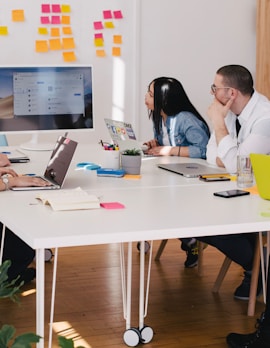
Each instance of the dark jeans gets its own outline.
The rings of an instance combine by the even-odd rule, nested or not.
[[[232,260],[240,265],[247,271],[251,271],[252,269],[254,253],[254,249],[256,240],[256,233],[248,233],[244,234],[240,234],[226,235],[213,236],[201,237],[195,238],[198,240],[213,246],[218,249]]]
[[[11,260],[11,265],[8,272],[9,279],[11,280],[15,278],[20,274],[24,272],[25,270],[33,260],[35,256],[35,251],[31,248],[24,242],[12,232],[6,228],[5,233],[4,247],[3,254],[3,261],[7,260]],[[2,227],[4,226],[0,222],[0,238],[2,238]]]

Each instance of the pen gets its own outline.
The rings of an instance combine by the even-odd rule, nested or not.
[[[8,151],[4,151],[0,153],[3,154],[7,154],[5,155],[10,154],[12,153]]]

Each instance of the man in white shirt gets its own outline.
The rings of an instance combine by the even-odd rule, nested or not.
[[[212,123],[212,133],[207,148],[207,161],[212,164],[225,167],[228,172],[235,173],[237,169],[237,155],[248,155],[252,152],[266,154],[270,153],[270,103],[267,98],[254,90],[252,74],[245,67],[238,65],[229,65],[220,68],[216,73],[213,85],[211,87],[211,92],[214,97],[213,101],[208,110],[208,115]],[[216,247],[226,255],[244,268],[245,274],[243,282],[236,290],[234,294],[235,298],[243,300],[248,300],[249,296],[250,284],[255,242],[255,233],[248,233],[246,234],[237,234],[221,236],[211,236],[197,239]],[[241,128],[237,136],[236,119],[238,119]],[[258,286],[258,295],[261,289],[260,286]]]

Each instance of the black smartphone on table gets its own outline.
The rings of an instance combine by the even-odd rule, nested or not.
[[[232,190],[228,190],[226,191],[214,192],[213,195],[216,196],[226,198],[230,198],[242,196],[249,195],[250,193],[250,192],[242,190],[236,189]]]

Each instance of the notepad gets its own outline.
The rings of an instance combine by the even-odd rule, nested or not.
[[[96,209],[100,208],[100,202],[98,196],[88,194],[88,193],[80,188],[72,190],[48,191],[39,193],[35,198],[39,200],[45,205],[50,205],[53,210],[56,211],[81,210],[92,209]]]

